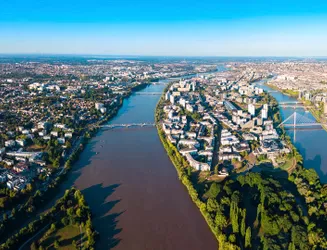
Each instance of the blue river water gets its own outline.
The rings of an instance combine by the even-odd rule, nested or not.
[[[326,148],[327,140],[327,132],[322,129],[318,130],[286,130],[287,134],[291,137],[293,143],[303,157],[304,168],[311,168],[315,169],[323,183],[327,183],[327,152]],[[264,85],[264,81],[260,81],[256,83],[262,88],[267,91],[271,91],[271,95],[279,102],[287,102],[298,101],[294,98],[277,91],[277,92],[266,85]],[[286,108],[280,107],[280,110],[283,121],[295,112],[294,108]],[[312,120],[316,120],[310,112],[306,111],[302,108],[297,108],[296,111],[299,114]]]

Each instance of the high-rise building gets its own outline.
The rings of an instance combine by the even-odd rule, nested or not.
[[[170,98],[169,96],[171,104],[175,104],[175,96],[174,95],[170,95]]]
[[[311,97],[311,93],[310,92],[306,92],[304,96],[306,100],[309,100],[310,102],[312,95]]]
[[[262,119],[267,119],[268,117],[268,104],[264,104],[262,110],[261,111],[261,115]]]
[[[170,92],[168,90],[165,95],[165,100],[169,100],[170,98]]]
[[[192,82],[192,90],[195,91],[196,89],[196,82]]]
[[[264,109],[268,111],[268,104],[264,104],[263,106],[263,110]]]
[[[268,111],[266,109],[262,109],[261,111],[261,115],[262,119],[267,119],[268,117]]]
[[[255,116],[255,106],[252,104],[248,104],[248,112],[253,116]]]

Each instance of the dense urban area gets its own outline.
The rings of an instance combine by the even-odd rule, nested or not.
[[[113,60],[77,58],[6,59],[0,58],[0,244],[0,249],[95,249],[98,234],[92,225],[92,213],[80,191],[74,188],[69,189],[54,205],[44,209],[56,196],[58,188],[72,168],[91,137],[107,122],[114,117],[126,98],[152,84],[158,84],[159,80],[170,79],[157,106],[155,114],[159,137],[177,171],[178,175],[218,241],[219,249],[327,249],[327,185],[322,183],[316,171],[307,166],[303,166],[303,159],[282,124],[280,105],[274,97],[259,84],[263,84],[293,97],[322,124],[327,121],[327,64],[323,61],[290,60],[278,61],[273,60],[217,62],[213,59],[165,60],[117,59]],[[218,65],[226,70],[217,70]]]

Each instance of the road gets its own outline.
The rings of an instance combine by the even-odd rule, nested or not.
[[[18,250],[23,250],[25,247],[28,247],[28,243],[29,244],[38,236],[46,230],[44,229],[46,229],[53,223],[48,223],[47,225],[40,230],[23,244],[20,246]],[[27,249],[29,248],[25,248]]]

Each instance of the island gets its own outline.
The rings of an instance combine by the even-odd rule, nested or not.
[[[323,185],[314,169],[304,169],[301,156],[294,146],[281,123],[281,117],[278,103],[270,94],[256,84],[256,80],[263,79],[263,75],[254,73],[245,73],[234,67],[230,67],[230,70],[178,81],[168,85],[156,108],[156,120],[160,139],[176,169],[180,179],[188,191],[191,198],[201,212],[218,241],[219,249],[321,249],[326,247],[327,184]]]

